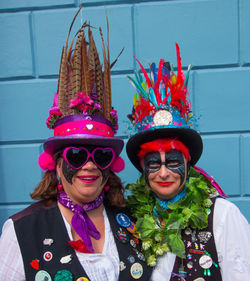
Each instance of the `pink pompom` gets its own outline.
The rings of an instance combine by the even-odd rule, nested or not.
[[[112,172],[117,173],[122,172],[120,171],[124,170],[125,166],[125,161],[120,156],[116,158],[112,164],[110,168]]]
[[[48,170],[52,171],[53,170],[56,168],[56,163],[51,155],[45,152],[44,152],[39,156],[38,163],[40,167],[43,171]]]

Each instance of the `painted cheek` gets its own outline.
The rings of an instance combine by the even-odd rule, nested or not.
[[[76,174],[78,170],[72,169],[63,159],[62,170],[63,174],[65,178],[67,181],[68,182],[71,184],[72,184],[72,180],[74,175]]]

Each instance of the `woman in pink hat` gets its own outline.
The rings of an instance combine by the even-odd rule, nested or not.
[[[180,54],[178,45],[176,45],[177,55],[177,74],[174,73],[173,66],[161,59],[157,71],[154,63],[150,65],[150,76],[141,65],[141,69],[146,81],[142,78],[141,74],[136,73],[136,79],[128,77],[137,92],[133,98],[134,104],[133,111],[129,118],[136,132],[128,141],[126,146],[128,157],[136,168],[142,173],[142,177],[135,184],[127,185],[130,192],[128,203],[136,220],[136,230],[143,242],[144,255],[148,264],[155,268],[150,280],[183,281],[231,281],[250,280],[250,230],[248,222],[235,205],[224,199],[225,195],[217,183],[203,170],[194,166],[201,156],[203,145],[201,137],[191,126],[195,121],[187,96],[187,85],[189,69],[185,78],[182,70]]]
[[[152,271],[146,264],[138,238],[134,233],[134,225],[124,206],[123,187],[119,178],[116,174],[124,168],[124,161],[119,156],[123,147],[123,140],[114,136],[117,130],[117,115],[111,104],[110,64],[108,52],[107,57],[103,46],[104,60],[104,73],[102,70],[90,27],[84,24],[78,33],[74,50],[71,44],[68,49],[68,38],[63,48],[58,85],[58,92],[55,96],[53,106],[50,110],[47,122],[48,127],[54,129],[54,136],[46,140],[44,144],[44,151],[39,158],[39,164],[45,172],[41,181],[31,195],[32,198],[39,201],[9,219],[4,225],[0,243],[0,280],[15,280],[22,281],[26,280],[47,281],[53,280],[104,281],[131,280],[138,279],[148,281]],[[88,29],[89,41],[85,40],[85,29]]]

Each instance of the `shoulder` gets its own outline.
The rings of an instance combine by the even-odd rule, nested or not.
[[[223,198],[217,198],[215,202],[214,213],[214,219],[213,223],[215,228],[229,226],[227,227],[237,228],[237,226],[245,227],[246,229],[250,229],[249,227],[249,223],[236,205],[228,200]]]
[[[56,201],[52,201],[44,200],[32,204],[23,210],[17,213],[10,217],[13,221],[14,222],[15,222],[31,215],[37,214],[42,212],[53,208],[56,207]]]

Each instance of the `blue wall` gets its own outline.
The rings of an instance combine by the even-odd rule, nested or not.
[[[228,195],[230,200],[237,204],[250,223],[250,186],[249,182],[250,158],[250,119],[248,115],[250,108],[250,0],[195,0],[149,1],[49,0],[0,1],[0,124],[0,227],[8,216],[28,205],[31,201],[29,194],[40,180],[41,174],[37,159],[42,150],[42,142],[53,133],[46,128],[45,122],[57,87],[57,79],[61,49],[65,41],[70,23],[79,6],[84,5],[72,31],[73,35],[84,20],[89,20],[95,26],[102,26],[106,34],[105,6],[109,15],[110,31],[111,61],[125,46],[125,50],[112,72],[113,103],[119,113],[120,127],[118,134],[126,140],[126,116],[132,108],[132,95],[135,93],[125,77],[137,67],[133,57],[136,56],[144,65],[149,61],[157,61],[162,58],[176,63],[175,42],[179,43],[184,69],[190,63],[194,65],[189,86],[194,113],[199,116],[198,127],[204,141],[204,153],[198,165],[214,176]],[[139,175],[127,160],[127,170],[120,175],[125,183],[134,181]],[[100,51],[100,42],[96,32],[95,36]]]

